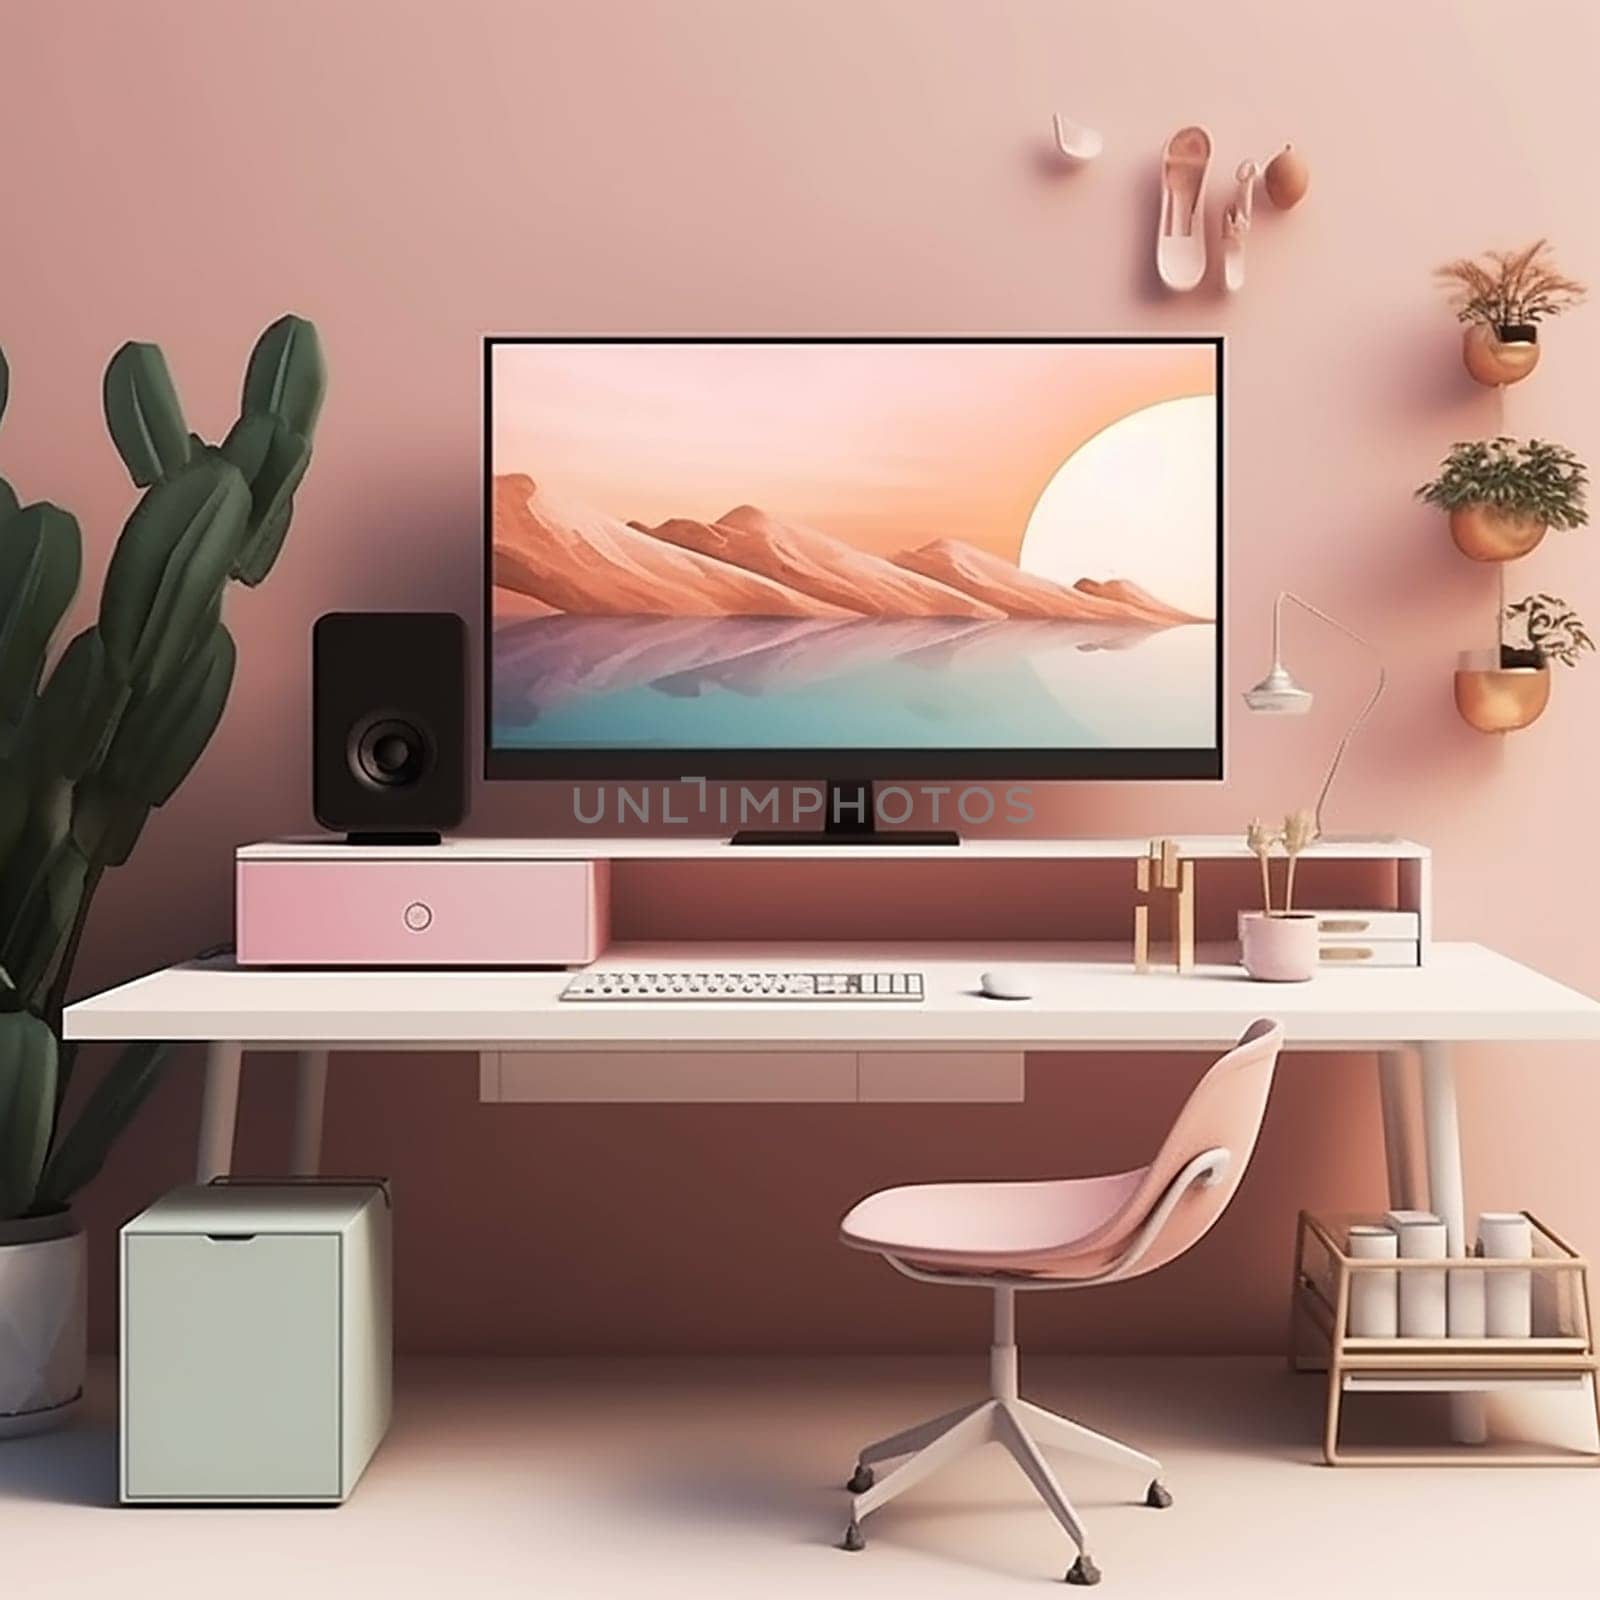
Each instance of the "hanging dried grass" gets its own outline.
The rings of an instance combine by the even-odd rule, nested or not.
[[[1261,874],[1263,895],[1263,910],[1269,917],[1272,913],[1269,857],[1278,837],[1258,818],[1253,818],[1247,826],[1246,837],[1247,846],[1258,859]]]
[[[1316,838],[1316,826],[1314,814],[1310,809],[1299,809],[1286,816],[1281,838],[1288,859],[1284,910],[1286,915],[1292,911],[1296,869],[1299,856]]]
[[[1538,323],[1567,311],[1586,299],[1587,286],[1562,274],[1549,258],[1549,242],[1542,238],[1518,251],[1487,251],[1480,259],[1460,258],[1436,269],[1435,276],[1446,288],[1448,301],[1460,322],[1483,324],[1493,329]]]

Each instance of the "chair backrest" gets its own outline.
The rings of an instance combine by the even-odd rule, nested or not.
[[[1191,1248],[1218,1220],[1240,1183],[1256,1143],[1284,1034],[1282,1024],[1265,1018],[1250,1024],[1236,1045],[1206,1072],[1181,1110],[1152,1163],[1140,1173],[1129,1197],[1100,1228],[1053,1262],[1033,1264],[1030,1269],[1049,1277],[1052,1267],[1073,1278],[1100,1273],[1119,1279],[1150,1272]],[[1212,1182],[1189,1184],[1145,1249],[1122,1270],[1113,1270],[1134,1244],[1180,1173],[1205,1151],[1221,1148],[1229,1152],[1226,1166]]]

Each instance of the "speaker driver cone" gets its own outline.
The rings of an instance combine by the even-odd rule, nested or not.
[[[431,745],[425,732],[410,722],[394,717],[385,717],[367,722],[353,730],[348,753],[351,772],[366,788],[379,790],[409,787],[419,781],[428,769],[431,757]]]

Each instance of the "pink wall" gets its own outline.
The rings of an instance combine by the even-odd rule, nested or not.
[[[131,496],[99,421],[99,372],[124,337],[161,340],[203,431],[226,422],[253,332],[288,307],[319,321],[334,373],[316,461],[288,551],[265,592],[233,597],[242,671],[227,721],[202,766],[102,896],[80,977],[100,985],[227,936],[232,846],[306,825],[305,670],[309,621],[327,608],[477,604],[479,510],[479,335],[488,330],[1221,331],[1230,337],[1232,674],[1238,684],[1260,670],[1271,592],[1287,583],[1369,632],[1389,655],[1395,683],[1333,806],[1333,826],[1412,833],[1438,850],[1442,932],[1483,939],[1597,991],[1593,856],[1573,850],[1592,818],[1599,663],[1562,678],[1544,722],[1501,744],[1465,730],[1449,705],[1452,654],[1486,636],[1495,577],[1455,556],[1437,519],[1409,498],[1450,439],[1497,429],[1496,399],[1466,382],[1428,270],[1450,254],[1552,234],[1569,269],[1600,277],[1588,128],[1600,15],[1586,0],[1523,5],[1511,30],[1494,0],[1421,8],[1364,0],[1324,9],[1230,0],[1208,4],[763,0],[277,4],[103,3],[9,8],[0,28],[10,81],[0,104],[0,208],[7,230],[0,327],[15,377],[0,459],[18,487],[78,511],[98,569]],[[868,1186],[921,1176],[1064,1172],[1141,1156],[1198,1066],[1189,1060],[1047,1062],[1026,1108],[479,1108],[466,1062],[423,1056],[340,1062],[330,1105],[330,1164],[392,1173],[400,1196],[403,1337],[414,1348],[908,1347],[976,1339],[983,1308],[916,1289],[832,1244],[835,1216]],[[1298,1204],[1375,1203],[1382,1185],[1370,1064],[1317,1058],[1288,1065],[1240,1201],[1201,1251],[1159,1277],[1068,1306],[1030,1308],[1035,1330],[1062,1343],[1261,1349],[1278,1339],[1291,1217]],[[1600,1197],[1590,1176],[1600,1094],[1581,1051],[1485,1050],[1465,1074],[1470,1206],[1529,1204],[1600,1248]],[[1304,726],[1232,724],[1231,779],[1221,788],[1061,789],[1047,808],[1056,831],[1222,830],[1308,800],[1329,744],[1365,684],[1339,641],[1300,631],[1293,660],[1323,698]],[[1312,194],[1292,216],[1260,212],[1245,295],[1167,298],[1152,281],[1153,159],[1167,131],[1192,118],[1213,128],[1220,172],[1292,138],[1311,159]],[[85,1206],[96,1235],[98,1327],[110,1330],[112,1226],[187,1171],[199,1073],[176,1071]],[[1536,378],[1511,395],[1509,424],[1599,455],[1600,306],[1558,325]],[[1526,577],[1596,612],[1592,534],[1553,535]],[[282,1082],[263,1064],[247,1078],[245,1166],[269,1165],[288,1116]],[[1045,155],[1054,108],[1105,130],[1107,155],[1073,174]],[[529,830],[557,801],[517,790],[479,798],[479,829]]]

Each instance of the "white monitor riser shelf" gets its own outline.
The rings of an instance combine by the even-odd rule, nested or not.
[[[913,859],[990,861],[1004,859],[1045,860],[1135,860],[1149,851],[1151,837],[1044,837],[1031,835],[968,837],[957,846],[868,844],[731,844],[729,836],[684,833],[631,836],[597,834],[531,838],[448,837],[432,850],[473,859],[734,860]],[[1329,836],[1320,839],[1305,852],[1304,860],[1427,862],[1429,847],[1397,836]],[[419,847],[410,844],[348,846],[332,836],[319,835],[245,845],[237,853],[241,860],[299,858],[355,848],[374,858],[405,858]],[[1252,854],[1241,835],[1172,835],[1180,854],[1199,861],[1248,860]]]
[[[827,862],[935,864],[942,869],[981,868],[1007,862],[1030,862],[1070,869],[1073,864],[1135,862],[1150,851],[1150,837],[1087,838],[987,837],[966,839],[958,846],[843,844],[731,844],[729,837],[682,834],[638,836],[582,836],[524,839],[452,837],[435,846],[365,844],[355,848],[327,836],[267,842],[242,847],[236,854],[240,873],[281,865],[341,865],[355,858],[365,862],[455,864],[503,863],[514,868],[534,863],[643,864],[693,864],[709,872],[764,863],[795,868]],[[1380,909],[1409,912],[1416,916],[1420,954],[1424,960],[1432,935],[1431,854],[1426,846],[1399,837],[1323,837],[1301,856],[1303,869],[1311,872],[1324,865],[1390,864],[1393,868],[1393,891]],[[1206,864],[1247,863],[1252,855],[1241,835],[1172,835],[1179,856],[1196,862],[1203,892]],[[1273,872],[1282,873],[1281,857]]]

